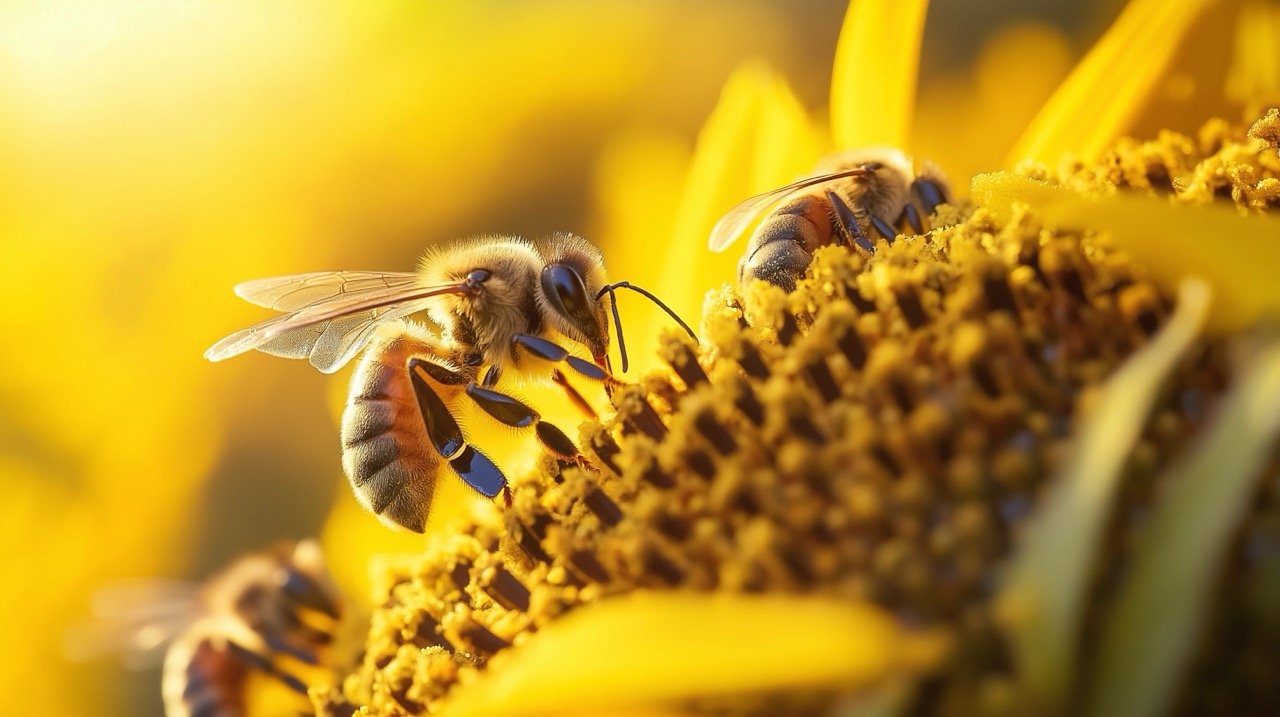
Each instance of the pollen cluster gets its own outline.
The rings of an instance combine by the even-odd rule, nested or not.
[[[818,252],[807,276],[791,294],[760,283],[744,293],[727,286],[707,294],[701,346],[674,332],[663,339],[667,367],[614,394],[615,416],[580,428],[581,463],[544,460],[536,474],[514,482],[510,505],[433,545],[415,564],[389,567],[362,656],[338,684],[312,688],[320,715],[427,713],[565,613],[610,595],[641,589],[822,594],[874,601],[908,625],[951,630],[958,646],[940,673],[915,690],[910,704],[921,713],[999,713],[1012,710],[1008,652],[995,624],[992,604],[1001,563],[1017,545],[1020,525],[1032,514],[1092,391],[1162,326],[1172,301],[1100,234],[1056,231],[1040,225],[1033,206],[1005,224],[980,207],[944,208],[932,233],[880,243],[873,255],[831,246]],[[1278,602],[1258,598],[1280,575],[1280,482],[1271,477],[1260,494],[1219,591],[1215,623],[1179,704],[1183,711],[1255,712],[1276,705],[1266,676],[1280,674]],[[1146,191],[1172,193],[1187,202],[1228,201],[1257,212],[1280,207],[1279,117],[1274,111],[1247,136],[1212,123],[1196,139],[1167,134],[1152,142],[1122,142],[1096,163],[1021,170],[1091,192]],[[1108,581],[1124,570],[1129,535],[1157,494],[1159,472],[1209,417],[1215,398],[1230,381],[1226,349],[1219,340],[1203,339],[1174,373],[1127,465],[1124,492],[1108,533],[1093,603],[1106,600]],[[827,702],[807,694],[782,704],[819,712]]]

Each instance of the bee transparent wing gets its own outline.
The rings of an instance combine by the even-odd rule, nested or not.
[[[426,308],[428,298],[445,294],[460,293],[466,290],[464,283],[427,287],[412,282],[401,282],[397,279],[388,285],[370,286],[366,283],[357,291],[336,293],[332,283],[327,290],[331,295],[325,299],[312,299],[300,308],[225,337],[206,351],[205,358],[217,362],[253,350],[287,358],[308,358],[313,366],[326,374],[336,371],[357,353],[376,325],[406,316]],[[314,282],[317,275],[305,274],[291,277],[247,283],[254,300],[268,301],[269,296],[287,295],[286,280],[295,279]],[[286,298],[288,306],[295,302]]]
[[[312,324],[283,334],[257,349],[265,353],[286,358],[305,358],[318,370],[326,374],[335,372],[358,354],[379,325],[413,314],[426,308],[422,301],[415,301],[338,317],[324,323]]]
[[[732,208],[717,221],[710,234],[709,247],[713,252],[721,252],[728,248],[746,229],[757,218],[785,196],[799,190],[831,181],[868,174],[868,170],[861,167],[855,168],[834,173],[812,176],[749,198]]]
[[[199,617],[198,585],[162,580],[138,580],[107,586],[95,592],[92,599],[93,620],[68,627],[64,635],[64,653],[70,661],[83,661],[114,654],[120,655],[125,664],[132,669],[144,669],[158,666],[168,645]]]
[[[234,288],[236,295],[256,305],[282,312],[294,311],[328,301],[336,297],[362,295],[411,286],[418,280],[416,274],[400,272],[333,271],[310,273],[253,280],[241,283]]]

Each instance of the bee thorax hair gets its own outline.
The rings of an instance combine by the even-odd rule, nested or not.
[[[487,271],[488,275],[476,292],[465,294],[444,296],[427,311],[431,320],[440,326],[446,342],[480,353],[487,363],[504,363],[509,357],[515,334],[537,334],[542,330],[535,294],[541,258],[530,243],[517,238],[495,238],[456,244],[430,254],[423,259],[421,272],[423,284],[436,285],[460,282],[476,269]]]

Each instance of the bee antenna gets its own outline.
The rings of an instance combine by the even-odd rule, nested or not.
[[[620,317],[615,292],[615,286],[605,286],[597,295],[597,301],[607,292],[611,300],[610,304],[615,327],[615,332],[618,338],[618,343],[622,364],[622,373],[626,373],[628,369],[629,365]]]
[[[602,287],[596,294],[597,301],[607,292],[610,296],[615,324],[619,339],[619,345],[623,361],[623,373],[627,371],[627,361],[615,293],[616,289],[626,288],[643,295],[659,307],[684,329],[688,335],[696,341],[698,337],[683,319],[660,299],[649,291],[624,280]]]

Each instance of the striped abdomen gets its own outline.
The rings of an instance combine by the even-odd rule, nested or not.
[[[352,379],[348,400],[342,418],[341,433],[343,466],[358,500],[385,522],[420,532],[424,530],[437,475],[444,464],[429,438],[408,373],[408,361],[415,357],[448,364],[444,350],[438,340],[419,325],[407,322],[396,322],[382,327],[361,360]],[[462,385],[437,383],[431,386],[446,404],[452,404],[462,390]]]

